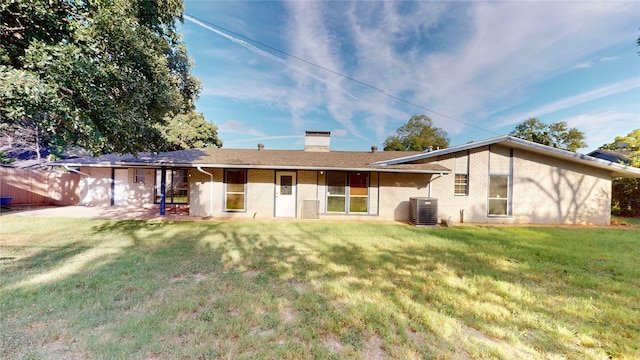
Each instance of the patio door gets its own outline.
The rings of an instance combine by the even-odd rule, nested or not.
[[[276,175],[275,202],[275,217],[296,217],[296,172],[277,172]]]
[[[113,206],[128,206],[128,169],[114,169],[113,200]]]

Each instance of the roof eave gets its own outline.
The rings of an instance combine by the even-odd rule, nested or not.
[[[131,162],[105,162],[86,164],[88,163],[59,162],[48,165],[51,166],[91,167],[97,168],[102,167],[171,167],[194,168],[200,167],[205,168],[251,169],[268,170],[297,170],[320,171],[371,171],[397,173],[445,174],[449,174],[452,171],[448,169],[397,169],[380,166],[354,167],[313,166],[268,165],[238,164],[195,163],[153,163]]]
[[[612,177],[640,178],[640,168],[633,167],[610,161],[597,158],[591,156],[555,148],[510,136],[506,135],[440,150],[383,161],[372,163],[372,165],[394,165],[417,160],[425,159],[457,152],[496,144],[504,144],[513,146],[514,148],[525,149],[537,153],[551,156],[587,165],[609,171]]]

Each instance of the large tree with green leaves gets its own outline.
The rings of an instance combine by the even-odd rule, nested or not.
[[[435,127],[431,119],[425,115],[413,115],[406,124],[398,128],[395,135],[387,138],[384,143],[384,151],[423,151],[430,148],[436,149],[439,148],[447,148],[449,145],[449,139],[446,132],[442,128]]]
[[[568,128],[567,122],[559,122],[550,124],[546,124],[535,118],[529,118],[516,126],[510,135],[516,137],[553,147],[574,152],[581,148],[587,147],[584,133],[575,128]]]
[[[152,1],[146,0],[17,0],[0,4],[0,121],[11,126],[37,128],[48,136],[53,144],[82,146],[94,154],[165,150],[168,142],[159,129],[167,118],[194,111],[194,102],[200,90],[200,82],[190,74],[191,64],[181,39],[175,28],[176,22],[181,20],[183,5],[181,0]]]
[[[161,125],[159,128],[166,138],[168,142],[168,150],[179,150],[193,148],[216,147],[222,147],[222,142],[217,135],[217,127],[213,124],[206,121],[201,113],[194,112],[190,112],[185,114],[178,114],[167,121],[166,125]]]
[[[621,178],[613,180],[612,189],[612,212],[619,215],[640,217],[640,179],[626,178]],[[624,151],[630,161],[629,166],[640,167],[640,128],[631,131],[627,136],[617,136],[612,143],[605,144],[600,147],[601,150],[605,150]]]

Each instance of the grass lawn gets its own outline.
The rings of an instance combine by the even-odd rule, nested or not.
[[[358,358],[369,359],[392,358],[470,358],[565,358],[569,359],[640,358],[640,228],[464,227],[433,229],[399,225],[308,222],[283,223],[265,222],[158,222],[36,218],[4,215],[0,220],[0,359],[69,359]]]

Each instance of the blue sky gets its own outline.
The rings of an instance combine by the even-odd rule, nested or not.
[[[331,149],[366,151],[373,145],[379,146],[413,115],[425,114],[448,133],[453,146],[509,133],[519,123],[532,116],[547,123],[564,121],[584,132],[589,147],[578,151],[584,153],[640,127],[640,47],[635,43],[640,35],[640,2],[634,1],[462,1],[458,2],[306,1],[279,2],[263,1],[187,1],[185,5],[184,22],[179,27],[194,63],[193,74],[202,81],[203,89],[195,108],[217,126],[225,148],[252,148],[261,142],[269,149],[303,149],[305,129],[332,131]]]

